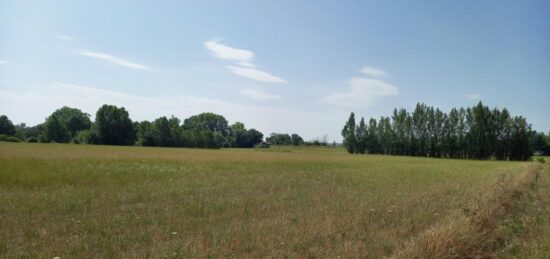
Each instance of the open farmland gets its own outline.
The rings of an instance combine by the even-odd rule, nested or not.
[[[353,156],[338,148],[304,148],[238,149],[210,150],[51,144],[0,143],[0,257],[116,257],[249,257],[363,257],[406,256],[421,250],[422,239],[429,238],[430,230],[451,224],[453,220],[469,211],[483,211],[479,204],[490,206],[501,201],[488,193],[524,192],[518,185],[534,183],[532,175],[547,168],[533,162],[480,161],[381,156]],[[547,184],[547,171],[537,177],[537,184]],[[532,208],[526,207],[520,213],[527,213]]]

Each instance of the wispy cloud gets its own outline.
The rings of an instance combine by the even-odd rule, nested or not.
[[[130,68],[138,70],[150,70],[150,68],[142,64],[132,62],[109,54],[97,52],[86,51],[82,51],[81,50],[80,55],[87,57],[101,60],[109,62],[113,64]]]
[[[287,82],[283,79],[279,77],[274,76],[268,73],[254,68],[250,68],[235,66],[226,66],[231,72],[237,75],[255,80],[268,83],[283,83]]]
[[[64,35],[60,35],[59,34],[58,39],[65,41],[72,42],[76,41],[76,38],[70,36]]]
[[[349,83],[350,89],[344,92],[338,92],[332,93],[325,97],[324,100],[332,105],[349,108],[364,107],[368,107],[373,105],[381,98],[389,96],[394,96],[399,94],[399,91],[397,87],[390,84],[379,79],[363,78],[357,77],[351,79]]]
[[[241,93],[253,99],[259,100],[261,101],[276,100],[280,99],[280,96],[275,94],[268,93],[268,92],[257,89],[245,89],[241,91]]]
[[[0,65],[8,65],[12,63],[9,62],[4,60],[0,60]]]
[[[483,95],[479,94],[466,94],[462,96],[464,99],[471,100],[481,100],[483,97]]]
[[[235,64],[226,66],[233,74],[266,83],[284,83],[287,81],[264,71],[259,70],[252,62],[255,54],[251,50],[240,49],[228,46],[213,40],[204,42],[206,49],[210,51],[212,55],[213,55],[219,59],[231,62]]]
[[[234,48],[214,41],[207,41],[203,43],[207,49],[215,56],[220,59],[228,60],[236,62],[242,62],[247,64],[251,64],[252,58],[254,57],[254,53],[252,51],[241,49]]]
[[[360,72],[365,74],[370,77],[380,78],[381,77],[387,77],[388,75],[388,73],[386,71],[367,66],[360,69]]]

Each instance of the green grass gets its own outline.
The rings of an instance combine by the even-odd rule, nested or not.
[[[380,257],[393,255],[408,240],[459,211],[492,187],[504,173],[513,177],[525,171],[532,163],[348,155],[342,148],[317,148],[226,149],[218,150],[184,149],[47,144],[0,143],[0,256],[11,257],[150,257],[282,257]]]

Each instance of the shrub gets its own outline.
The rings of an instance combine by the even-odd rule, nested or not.
[[[256,148],[270,148],[270,145],[269,144],[265,142],[261,142],[260,144],[256,145]]]
[[[0,135],[0,141],[7,141],[5,140],[9,137],[7,135],[1,134]]]
[[[545,159],[542,157],[538,157],[536,160],[541,163],[545,163]]]
[[[4,141],[9,142],[20,142],[22,141],[18,138],[13,136],[11,136],[7,137]]]
[[[35,137],[30,137],[25,140],[29,143],[38,143],[38,139]]]

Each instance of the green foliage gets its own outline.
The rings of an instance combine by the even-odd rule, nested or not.
[[[342,130],[341,134],[343,137],[343,143],[348,153],[356,153],[357,143],[357,141],[355,131],[356,126],[355,121],[355,114],[352,112],[349,117],[347,122]]]
[[[0,118],[0,134],[7,135],[15,135],[16,132],[15,127],[11,121],[7,116],[3,115],[1,115]]]
[[[16,130],[16,136],[17,136],[21,139],[25,139],[34,138],[38,141],[43,140],[42,142],[46,142],[45,140],[44,131],[44,124],[40,124],[30,127],[26,126],[25,122],[15,126]]]
[[[46,120],[43,126],[44,136],[46,142],[54,141],[57,143],[68,143],[73,139],[73,142],[77,142],[80,140],[75,140],[72,138],[76,137],[78,131],[86,130],[91,127],[91,122],[89,118],[90,115],[82,112],[81,110],[65,106],[53,112]],[[41,134],[39,133],[34,133],[38,130],[40,132],[40,128],[27,128],[23,125],[20,129],[23,138],[32,136],[37,137]]]
[[[484,159],[494,158],[500,160],[527,160],[533,154],[533,150],[543,153],[550,149],[545,135],[531,130],[531,125],[522,117],[511,117],[507,110],[491,109],[480,102],[472,108],[453,109],[447,114],[437,109],[419,103],[411,115],[404,109],[394,110],[392,117],[382,117],[378,120],[371,118],[367,127],[362,119],[358,126],[355,125],[355,118],[353,112],[350,116],[342,131],[345,146],[349,153],[363,153],[382,154],[440,157]]]
[[[548,136],[543,132],[539,132],[533,131],[532,133],[531,140],[531,144],[533,148],[533,150],[539,154],[546,155],[550,155],[546,152],[550,150],[550,142],[548,142]]]
[[[30,137],[26,139],[26,142],[31,143],[36,143],[40,142],[38,140],[38,138],[34,137]]]
[[[77,131],[85,130],[90,128],[92,123],[90,119],[90,115],[81,111],[80,109],[72,108],[65,106],[55,111],[50,116],[50,117],[54,116],[60,119],[65,125],[67,129],[68,129],[72,136],[76,136]]]
[[[356,147],[354,148],[355,152],[361,154],[365,154],[366,152],[366,145],[367,129],[364,118],[361,118],[360,122],[355,131],[355,133]]]
[[[114,145],[134,145],[136,138],[136,133],[132,122],[127,111],[126,111],[124,107],[119,108],[113,105],[103,105],[96,113],[95,125],[97,126],[97,136],[99,144]]]
[[[358,125],[356,125],[355,120],[355,114],[352,112],[346,124],[342,130],[342,135],[344,139],[343,143],[348,153],[364,154],[368,151],[366,150],[374,144],[369,141],[369,134],[372,134],[372,131],[369,131],[369,128],[366,124],[364,118],[361,119]],[[383,132],[383,128],[380,128],[381,132]],[[376,121],[375,124],[373,127],[376,127]],[[381,122],[385,122],[382,119]],[[372,120],[370,123],[373,123]],[[373,135],[373,139],[375,138]],[[378,125],[381,126],[382,124]]]
[[[293,145],[293,143],[291,135],[284,133],[271,133],[269,137],[266,138],[266,142],[271,145]]]
[[[224,136],[228,136],[230,132],[227,120],[221,115],[216,114],[212,113],[202,113],[197,115],[192,116],[184,120],[183,129],[186,130],[191,130],[193,129],[197,130],[206,131],[217,132]]]
[[[93,125],[92,128],[84,130],[78,131],[75,137],[73,138],[75,143],[82,144],[99,144],[98,136],[97,134],[97,130]]]
[[[0,141],[11,142],[21,142],[21,139],[18,138],[14,136],[10,136],[2,134],[0,134]]]
[[[292,144],[296,146],[304,144],[304,139],[303,141],[302,137],[297,134],[292,134],[291,136],[291,140]]]
[[[48,143],[53,141],[57,143],[68,143],[71,138],[71,134],[64,123],[59,116],[51,115],[53,116],[48,117],[44,125],[45,136]]]
[[[258,144],[254,147],[259,148],[270,148],[270,145],[269,144],[265,142],[262,142]]]

